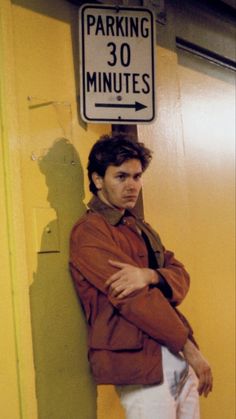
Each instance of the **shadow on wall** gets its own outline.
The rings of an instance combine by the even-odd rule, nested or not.
[[[41,222],[43,232],[38,249],[37,269],[34,275],[34,280],[30,290],[30,295],[36,384],[38,403],[39,419],[94,419],[96,415],[96,390],[91,378],[87,361],[86,328],[83,315],[74,290],[68,267],[69,235],[74,222],[80,217],[85,210],[83,202],[84,195],[83,178],[83,173],[79,157],[74,147],[68,140],[62,138],[55,141],[53,145],[39,161],[40,171],[45,175],[48,192],[47,199],[51,208],[37,208],[36,219]]]

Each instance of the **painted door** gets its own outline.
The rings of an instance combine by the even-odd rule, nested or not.
[[[154,150],[154,158],[150,170],[145,177],[144,192],[144,199],[146,218],[152,222],[159,231],[167,248],[174,249],[178,258],[183,261],[191,275],[191,290],[182,307],[193,326],[201,349],[211,364],[214,376],[214,390],[207,400],[201,399],[202,419],[234,419],[234,389],[235,385],[234,368],[234,316],[235,246],[234,242],[235,222],[235,71],[229,60],[235,60],[235,39],[230,17],[219,18],[204,7],[193,7],[193,3],[179,2],[173,17],[175,33],[176,48],[171,51],[159,45],[157,53],[158,106],[159,114],[155,125],[139,127],[139,138],[144,141]],[[213,62],[213,52],[219,54],[218,61]],[[190,44],[189,51],[183,50],[187,40]],[[205,53],[200,58],[199,51]],[[199,46],[208,49],[203,51]]]

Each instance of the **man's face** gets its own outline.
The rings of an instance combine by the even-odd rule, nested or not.
[[[110,165],[107,169],[103,178],[99,176],[95,173],[93,175],[93,180],[95,184],[98,189],[98,197],[104,202],[111,206],[123,211],[126,209],[132,209],[135,205],[140,191],[142,186],[141,178],[142,174],[142,169],[141,162],[137,159],[132,159],[125,161],[122,165],[118,166]]]

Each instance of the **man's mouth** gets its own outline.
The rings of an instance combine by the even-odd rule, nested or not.
[[[135,195],[128,195],[123,198],[125,199],[132,200],[136,200],[137,198],[137,196]]]

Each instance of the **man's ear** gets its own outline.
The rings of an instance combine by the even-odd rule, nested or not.
[[[99,174],[98,176],[97,172],[93,172],[92,175],[92,179],[97,189],[97,190],[101,190],[103,185],[103,179]]]

